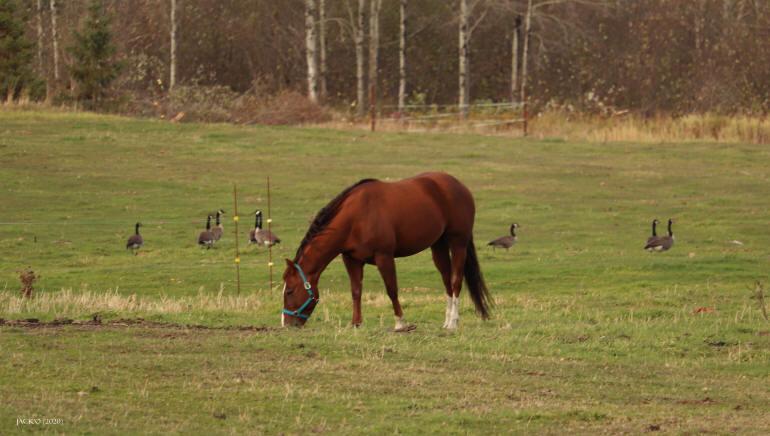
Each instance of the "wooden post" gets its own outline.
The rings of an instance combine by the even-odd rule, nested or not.
[[[268,203],[267,212],[268,220],[267,218],[268,230],[269,234],[272,234],[271,204],[270,182],[270,178],[271,177],[267,176],[267,197]],[[269,261],[268,265],[269,269],[269,283],[270,288],[271,292],[273,288],[273,267],[272,248],[272,244],[268,244]]]
[[[237,187],[235,183],[233,185],[234,213],[233,217],[234,225],[235,249],[235,254],[236,276],[237,294],[240,295],[240,266],[239,243],[239,238],[238,225],[239,221],[238,210],[237,191]]]

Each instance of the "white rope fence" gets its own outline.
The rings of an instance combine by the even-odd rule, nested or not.
[[[506,127],[525,124],[526,120],[523,115],[524,104],[516,102],[503,102],[495,103],[489,102],[462,106],[455,104],[410,104],[400,107],[396,105],[383,105],[379,108],[392,114],[378,118],[379,120],[407,126],[412,125],[421,125],[428,128],[435,127],[447,131],[461,131],[470,129]]]

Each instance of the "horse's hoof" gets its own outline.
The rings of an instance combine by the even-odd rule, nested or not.
[[[355,328],[359,328],[361,327],[361,323],[351,323],[351,327]]]
[[[416,325],[412,324],[408,324],[397,328],[394,328],[393,332],[400,333],[405,333],[410,332],[416,329]]]

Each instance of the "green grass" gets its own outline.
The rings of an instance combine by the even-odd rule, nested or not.
[[[173,432],[196,433],[364,433],[581,433],[700,432],[764,433],[770,426],[770,329],[750,291],[756,279],[768,283],[770,237],[768,215],[770,149],[760,145],[699,143],[657,144],[559,142],[468,135],[371,133],[305,128],[274,128],[170,123],[83,114],[0,111],[0,318],[87,319],[97,312],[105,319],[132,318],[216,327],[209,329],[133,326],[35,328],[0,326],[0,433],[42,430],[74,433]],[[238,182],[242,244],[252,223],[249,213],[266,206],[265,177],[271,175],[274,228],[284,242],[276,251],[276,282],[282,273],[282,257],[291,257],[314,214],[341,190],[364,176],[393,180],[430,170],[446,170],[461,179],[476,196],[477,212],[475,233],[481,266],[496,302],[493,320],[481,322],[464,296],[459,332],[443,332],[444,294],[428,252],[396,261],[406,318],[419,326],[413,334],[391,334],[392,310],[375,268],[365,270],[363,328],[350,329],[350,297],[342,261],[336,259],[320,279],[321,304],[305,329],[246,331],[218,328],[237,325],[278,326],[281,291],[269,289],[265,249],[243,247],[241,295],[235,295],[232,184]],[[676,218],[677,245],[668,253],[650,254],[642,251],[653,218]],[[226,237],[215,250],[200,250],[195,243],[207,212],[225,208]],[[504,234],[513,220],[521,224],[519,243],[511,252],[486,250],[484,242]],[[33,301],[19,300],[18,270],[29,265],[40,276]],[[123,249],[135,221],[142,221],[146,247],[135,257]],[[16,426],[16,418],[63,418],[58,426]]]

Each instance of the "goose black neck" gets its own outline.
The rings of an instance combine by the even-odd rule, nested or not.
[[[515,232],[516,228],[516,226],[511,226],[510,231],[510,232],[512,236],[516,236]]]
[[[672,227],[672,222],[670,219],[668,222],[668,234],[669,236],[673,236]]]
[[[210,230],[211,224],[211,216],[208,216],[207,219],[206,229],[209,230]]]
[[[653,221],[652,224],[652,236],[657,236],[656,231],[656,226],[657,222],[655,221]]]
[[[255,227],[257,229],[262,229],[262,216],[261,214],[257,214],[256,216]]]
[[[217,212],[216,217],[216,225],[220,225],[220,217],[221,213],[219,212]]]
[[[135,234],[138,235],[139,235],[139,228],[140,226],[138,222],[135,226]]]

